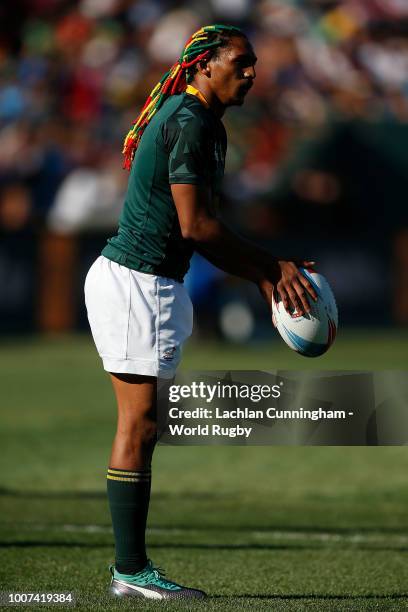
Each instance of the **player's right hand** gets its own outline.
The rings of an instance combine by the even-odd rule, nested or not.
[[[270,278],[264,279],[259,284],[260,291],[266,300],[271,310],[272,297],[274,288],[275,288],[286,310],[290,312],[292,308],[297,310],[300,315],[310,312],[311,308],[308,300],[308,296],[317,301],[317,295],[313,287],[306,277],[300,271],[299,267],[307,268],[313,266],[315,262],[302,260],[277,260]]]
[[[276,284],[276,289],[286,310],[290,311],[292,307],[296,309],[298,313],[302,315],[311,311],[308,299],[308,294],[315,302],[318,297],[313,287],[309,281],[302,273],[299,269],[299,267],[307,268],[313,266],[315,262],[307,261],[291,261],[279,260],[278,264],[282,275]]]

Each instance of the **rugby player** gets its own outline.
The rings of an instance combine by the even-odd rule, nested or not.
[[[188,41],[179,60],[153,89],[124,143],[125,167],[130,170],[128,188],[117,235],[111,238],[89,271],[85,283],[85,299],[93,337],[105,370],[110,374],[117,401],[118,419],[107,475],[107,487],[116,547],[115,565],[111,567],[111,591],[114,595],[159,599],[205,597],[202,591],[182,586],[170,580],[146,557],[145,532],[151,485],[151,459],[156,440],[156,393],[159,380],[173,378],[181,356],[181,347],[192,330],[192,305],[182,281],[194,249],[225,271],[256,283],[270,308],[273,288],[277,290],[286,308],[295,307],[302,313],[310,310],[307,293],[316,300],[314,290],[298,268],[312,263],[281,260],[232,232],[218,216],[218,204],[227,145],[226,133],[221,118],[227,107],[242,104],[256,77],[255,66],[257,59],[250,43],[242,31],[232,26],[212,25],[201,28]]]

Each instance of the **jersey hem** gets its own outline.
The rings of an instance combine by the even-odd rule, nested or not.
[[[166,270],[163,266],[163,262],[158,266],[144,262],[133,255],[120,250],[119,248],[112,245],[113,244],[108,243],[101,252],[101,255],[112,261],[130,269],[148,274],[169,278],[178,282],[183,283],[185,273],[178,275]]]

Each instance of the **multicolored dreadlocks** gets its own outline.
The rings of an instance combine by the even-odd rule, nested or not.
[[[153,89],[146,101],[139,115],[125,138],[123,150],[124,158],[124,168],[130,170],[134,156],[144,131],[153,116],[161,106],[167,97],[184,92],[191,75],[188,70],[200,61],[211,58],[213,48],[224,46],[231,35],[244,36],[243,32],[238,27],[215,24],[203,27],[192,35],[187,42],[179,59],[161,79]]]

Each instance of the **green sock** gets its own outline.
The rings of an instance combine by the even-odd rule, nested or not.
[[[118,572],[125,574],[133,574],[143,569],[147,563],[145,540],[145,531],[150,497],[151,477],[150,469],[139,471],[132,471],[109,467],[107,477],[107,491],[113,526],[116,552],[115,567]]]

